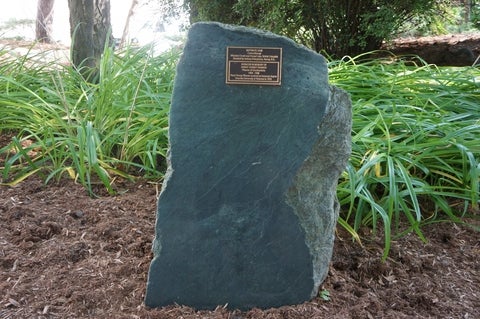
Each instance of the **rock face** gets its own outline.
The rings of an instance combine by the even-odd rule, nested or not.
[[[336,184],[350,154],[351,104],[347,93],[328,85],[327,65],[323,57],[283,37],[249,28],[228,26],[216,23],[197,23],[191,27],[182,57],[178,64],[170,115],[170,136],[169,165],[158,204],[154,256],[149,272],[145,302],[147,306],[156,307],[177,303],[201,309],[210,309],[227,304],[231,308],[247,309],[255,307],[266,308],[303,302],[315,296],[327,273],[333,247],[335,225],[337,220]],[[246,85],[226,84],[226,46],[282,48],[281,85]]]

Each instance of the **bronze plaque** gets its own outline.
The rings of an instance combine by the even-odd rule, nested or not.
[[[226,84],[242,84],[265,85],[281,85],[282,57],[282,48],[266,47],[242,47],[228,46],[226,53]]]

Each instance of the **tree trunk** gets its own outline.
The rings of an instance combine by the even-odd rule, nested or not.
[[[471,18],[471,12],[473,4],[473,1],[471,0],[465,0],[465,23],[468,24],[470,22]]]
[[[113,46],[114,44],[112,33],[112,29],[110,11],[111,11],[110,0],[95,0],[94,15],[94,19],[93,30],[94,54],[97,61],[99,61],[103,53],[106,46]]]
[[[111,32],[110,7],[110,0],[68,0],[70,15],[70,26],[72,42],[71,47],[71,56],[73,64],[89,82],[94,82],[98,81],[99,67],[99,63],[106,44],[113,44]]]
[[[124,29],[122,35],[121,41],[120,42],[119,47],[122,48],[126,45],[127,40],[129,37],[129,26],[131,18],[134,14],[136,6],[137,6],[139,1],[137,0],[132,0],[132,1],[128,14],[125,24]]]
[[[52,41],[51,35],[52,31],[53,16],[54,8],[54,4],[55,0],[38,0],[37,6],[36,29],[36,40],[43,43],[51,43]]]

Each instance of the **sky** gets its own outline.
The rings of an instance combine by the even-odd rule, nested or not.
[[[33,40],[35,36],[35,28],[34,24],[19,27],[14,30],[4,30],[5,23],[14,19],[18,21],[24,19],[35,20],[36,16],[37,0],[16,0],[3,4],[0,13],[0,38],[14,37],[18,36],[28,40]],[[161,42],[165,36],[179,34],[179,24],[165,25],[165,33],[161,34],[153,32],[154,27],[160,19],[154,14],[152,9],[147,7],[140,7],[135,14],[130,23],[130,34],[131,38],[135,38],[141,44],[146,44],[152,42]],[[70,44],[70,32],[68,6],[68,0],[56,0],[54,8],[53,31],[53,40],[66,45]],[[111,6],[112,31],[114,38],[121,38],[130,6],[131,0],[110,0]]]

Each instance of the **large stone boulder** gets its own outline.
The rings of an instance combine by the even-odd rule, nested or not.
[[[231,308],[247,309],[255,307],[266,308],[301,303],[317,295],[319,287],[327,274],[334,241],[334,230],[338,215],[336,188],[338,177],[344,169],[350,153],[351,103],[345,92],[329,85],[326,61],[322,56],[283,37],[255,29],[211,23],[198,23],[191,26],[183,54],[178,64],[170,115],[170,145],[167,172],[158,203],[156,233],[153,247],[154,257],[150,267],[145,301],[147,306],[156,307],[177,303],[201,309],[210,309],[227,304]],[[281,48],[280,82],[266,83],[234,84],[226,83],[228,57],[226,51],[228,46],[256,48]]]

